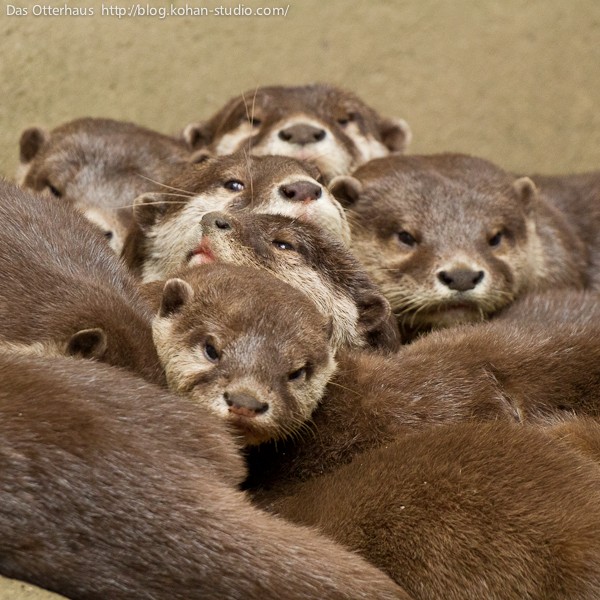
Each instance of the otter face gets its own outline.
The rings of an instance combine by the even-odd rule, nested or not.
[[[251,445],[288,436],[302,427],[318,403],[335,368],[334,354],[330,341],[331,326],[304,294],[262,271],[231,265],[206,265],[182,272],[181,278],[170,279],[165,283],[159,312],[153,323],[154,340],[166,372],[168,384],[175,391],[188,396],[228,422]]]
[[[419,157],[404,161],[390,158],[370,163],[356,172],[356,178],[341,178],[331,184],[334,193],[349,210],[353,239],[352,249],[389,301],[403,328],[413,332],[481,320],[513,301],[546,267],[533,216],[536,192],[530,180],[523,178],[512,183],[511,177],[476,187],[461,180],[421,166]]]
[[[201,222],[202,239],[194,249],[189,264],[220,262],[244,265],[266,270],[279,279],[299,289],[308,295],[322,314],[332,319],[333,327],[332,342],[335,347],[361,347],[366,345],[395,351],[400,343],[399,333],[388,303],[347,249],[312,225],[281,216],[245,213],[228,214],[215,212],[204,215]]]
[[[191,164],[180,170],[178,177],[167,183],[172,192],[143,195],[135,200],[134,217],[144,236],[145,253],[142,275],[143,282],[165,279],[178,270],[193,263],[192,251],[198,244],[202,234],[201,219],[208,212],[225,210],[287,215],[293,218],[311,222],[329,231],[347,244],[350,238],[349,228],[343,209],[328,191],[315,178],[318,174],[311,166],[286,157],[251,157],[241,153],[231,156],[210,158],[197,165]]]
[[[120,253],[131,218],[133,201],[141,193],[155,188],[153,180],[163,178],[162,174],[169,164],[186,161],[189,153],[181,144],[167,137],[132,124],[102,119],[80,119],[61,126],[49,132],[37,127],[29,128],[22,133],[20,141],[20,158],[21,164],[18,175],[20,182],[24,187],[47,194],[51,197],[70,203],[80,210],[91,222],[98,226],[115,252]]]
[[[293,87],[278,86],[259,88],[233,99],[207,122],[188,125],[184,131],[184,137],[192,148],[207,146],[217,154],[228,154],[247,146],[254,155],[285,155],[314,163],[327,179],[347,173],[368,160],[386,155],[393,151],[403,151],[411,140],[409,124],[400,119],[384,119],[354,95],[333,86],[318,84]]]

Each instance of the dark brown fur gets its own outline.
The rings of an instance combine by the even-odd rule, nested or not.
[[[106,245],[98,231],[70,206],[28,193],[10,184],[0,182],[0,219],[2,223],[0,254],[0,275],[3,283],[0,290],[0,336],[1,340],[27,346],[38,343],[51,353],[83,355],[134,370],[152,381],[162,381],[162,373],[151,336],[151,311],[139,295],[135,281]]]
[[[276,503],[272,509],[295,522],[312,525],[355,550],[387,572],[415,598],[426,600],[594,600],[600,596],[600,469],[596,463],[535,429],[500,423],[486,424],[464,423],[406,436],[385,447],[365,453],[352,463],[298,487],[295,494]]]
[[[206,122],[188,124],[183,135],[192,148],[206,147],[219,154],[227,154],[248,146],[253,154],[283,154],[314,162],[327,178],[349,172],[366,161],[393,151],[403,151],[410,142],[412,132],[404,120],[383,118],[351,92],[326,84],[314,84],[301,86],[278,86],[260,87],[233,98]]]
[[[357,352],[337,355],[338,369],[312,419],[312,434],[305,433],[302,440],[290,440],[287,444],[263,445],[251,453],[252,469],[248,485],[262,495],[281,494],[286,485],[333,470],[367,449],[381,446],[409,431],[446,423],[473,420],[493,420],[542,424],[573,415],[600,417],[600,307],[595,296],[560,294],[552,305],[548,299],[539,320],[529,319],[535,302],[524,298],[513,305],[512,314],[498,320],[434,332],[402,348],[397,354],[386,356]],[[587,310],[597,318],[579,320],[577,306],[582,314]],[[574,320],[559,320],[569,317],[569,312],[575,315]],[[544,307],[543,296],[538,305]]]
[[[233,484],[243,472],[235,447],[217,419],[192,404],[111,367],[63,358],[46,359],[0,355],[0,370],[3,386],[0,395],[0,574],[20,578],[78,600],[138,600],[142,598],[197,599],[348,599],[395,598],[408,600],[408,596],[377,569],[310,530],[291,525],[254,509]]]
[[[486,161],[468,156],[450,154],[427,156],[393,156],[372,161],[355,172],[353,178],[340,178],[332,183],[333,194],[348,208],[352,231],[352,249],[389,300],[404,330],[410,335],[431,329],[484,319],[492,315],[526,292],[564,287],[581,288],[586,285],[588,262],[584,240],[565,216],[536,191],[528,178],[517,179]]]

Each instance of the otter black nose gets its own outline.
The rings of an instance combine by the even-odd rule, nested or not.
[[[281,130],[280,129],[278,136],[281,139],[292,144],[305,145],[322,141],[326,136],[326,131],[308,124],[297,124]]]
[[[484,278],[484,271],[475,271],[467,269],[455,269],[457,270],[443,271],[438,272],[438,279],[450,289],[458,291],[467,291],[476,287]]]
[[[269,407],[269,403],[262,402],[255,398],[255,397],[245,393],[235,393],[225,392],[224,397],[227,404],[230,408],[230,411],[239,414],[252,417],[267,411]]]
[[[280,186],[279,191],[281,195],[287,199],[295,201],[315,200],[321,197],[322,193],[322,188],[318,185],[309,181],[300,181],[293,183]]]
[[[224,213],[218,212],[211,212],[202,216],[201,223],[203,226],[221,229],[222,230],[228,230],[232,228],[231,221]]]

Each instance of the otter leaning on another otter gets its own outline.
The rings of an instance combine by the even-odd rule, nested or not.
[[[358,166],[374,158],[405,150],[412,137],[411,129],[403,119],[383,118],[351,92],[325,83],[300,86],[281,86],[259,87],[232,99],[206,122],[188,124],[182,135],[191,148],[205,148],[218,155],[229,154],[249,145],[252,155],[285,155],[313,162],[327,179],[350,172]]]
[[[240,152],[230,156],[204,158],[199,164],[190,164],[179,170],[178,175],[165,181],[161,192],[141,195],[134,202],[134,225],[127,236],[123,256],[129,267],[145,282],[166,278],[187,264],[187,252],[198,243],[201,234],[200,219],[205,213],[217,210],[241,210],[259,213],[280,214],[310,222],[325,229],[346,244],[350,242],[350,232],[343,209],[328,191],[317,180],[319,173],[314,167],[291,158],[278,156],[254,157]]]
[[[74,205],[92,222],[100,228],[114,251],[120,254],[127,230],[131,223],[133,201],[141,193],[160,189],[157,183],[171,176],[171,168],[188,160],[191,153],[181,141],[131,123],[99,118],[81,118],[61,125],[49,132],[39,127],[31,127],[22,132],[20,140],[20,165],[17,176],[23,186],[36,191],[45,191],[60,200]]]
[[[485,160],[462,155],[449,154],[428,156],[396,156],[377,159],[358,169],[352,177],[341,177],[331,183],[332,192],[348,210],[352,231],[352,250],[389,300],[405,332],[409,335],[435,328],[479,320],[494,314],[525,292],[564,287],[583,288],[589,278],[586,247],[583,240],[567,217],[545,198],[539,195],[530,179],[513,177]]]

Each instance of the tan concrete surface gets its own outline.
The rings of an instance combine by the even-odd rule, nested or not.
[[[0,600],[59,600],[63,597],[22,582],[6,578],[0,576]]]
[[[592,0],[343,0],[186,0],[189,7],[289,7],[287,17],[257,17],[221,16],[156,18],[102,16],[100,0],[49,0],[38,7],[95,8],[95,16],[32,16],[33,0],[0,0],[0,173],[12,177],[17,163],[17,143],[21,130],[34,123],[51,127],[81,115],[102,116],[132,120],[165,132],[175,132],[190,121],[207,117],[232,96],[259,85],[328,81],[349,87],[382,113],[406,118],[414,130],[413,152],[463,151],[489,158],[514,171],[568,172],[600,168],[600,2]],[[21,598],[14,589],[0,582],[0,600]],[[8,5],[30,8],[30,16],[8,16]],[[132,0],[104,0],[105,8],[132,7]],[[169,2],[147,0],[151,7],[171,6]],[[184,8],[186,1],[173,0],[174,7]]]

